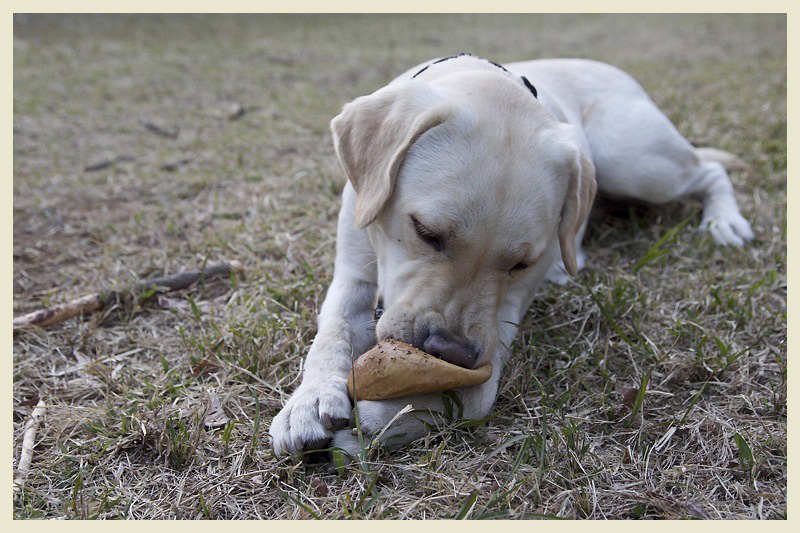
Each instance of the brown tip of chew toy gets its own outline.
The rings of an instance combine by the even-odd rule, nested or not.
[[[442,360],[426,353],[404,342],[392,339],[388,339],[361,355],[354,364],[348,376],[347,387],[351,398],[361,400],[380,400],[441,391],[477,385],[485,382],[492,376],[492,365],[487,364],[475,369],[467,369]]]

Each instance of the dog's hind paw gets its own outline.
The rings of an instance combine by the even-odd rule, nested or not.
[[[699,228],[700,232],[708,231],[717,243],[724,246],[730,245],[740,247],[754,238],[754,234],[750,225],[738,212],[727,213],[705,214]]]

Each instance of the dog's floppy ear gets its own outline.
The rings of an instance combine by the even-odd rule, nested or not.
[[[571,160],[569,166],[569,180],[566,198],[562,209],[558,232],[559,241],[562,254],[562,259],[567,272],[572,276],[577,276],[576,245],[576,236],[581,227],[588,217],[597,188],[594,165],[591,161],[581,150]]]
[[[390,85],[370,95],[361,97],[344,106],[342,112],[332,120],[331,125],[336,153],[357,194],[355,213],[355,226],[361,229],[374,221],[393,192],[398,171],[411,144],[423,133],[446,120],[451,113],[451,106],[432,88],[422,80],[410,80]]]

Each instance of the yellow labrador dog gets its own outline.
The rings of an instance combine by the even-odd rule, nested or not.
[[[597,187],[611,195],[661,204],[685,195],[697,195],[705,202],[700,230],[707,230],[719,244],[740,246],[753,237],[749,224],[739,213],[731,183],[722,163],[732,155],[713,149],[696,149],[678,133],[637,82],[613,66],[586,60],[563,59],[522,62],[503,66],[466,54],[431,61],[408,71],[384,88],[348,103],[331,123],[336,152],[348,178],[339,219],[334,277],[319,315],[318,332],[305,361],[302,381],[270,426],[273,450],[280,455],[332,445],[353,452],[359,448],[350,421],[352,408],[345,379],[355,357],[389,336],[405,341],[465,368],[491,362],[495,372],[487,383],[460,390],[464,418],[485,418],[495,399],[500,375],[519,324],[544,278],[563,282],[584,265],[580,242]],[[361,429],[368,434],[378,432],[409,403],[418,411],[442,411],[442,395],[431,394],[391,400],[357,402]],[[433,415],[410,411],[393,422],[381,437],[387,445],[402,444],[424,435]]]

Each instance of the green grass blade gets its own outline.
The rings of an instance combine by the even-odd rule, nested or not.
[[[659,258],[672,252],[668,247],[676,242],[678,234],[688,223],[693,218],[693,214],[682,219],[677,225],[670,229],[645,253],[644,257],[635,264],[632,270],[634,274],[640,270],[645,266],[653,262]]]
[[[640,410],[643,404],[652,370],[651,368],[649,371],[642,376],[639,390],[636,397],[627,421],[624,427],[630,427],[635,417]]]
[[[752,452],[746,440],[737,432],[734,436],[734,440],[737,446],[739,454],[740,464],[743,470],[748,476],[752,475],[754,460]]]
[[[458,512],[454,517],[455,520],[463,520],[469,512],[475,503],[479,494],[477,489],[471,492],[468,498],[464,503]]]
[[[689,406],[678,424],[678,427],[682,426],[685,422],[689,415],[692,411],[699,400],[707,385],[708,385],[708,381],[705,381],[698,392],[694,395],[691,401]]]

